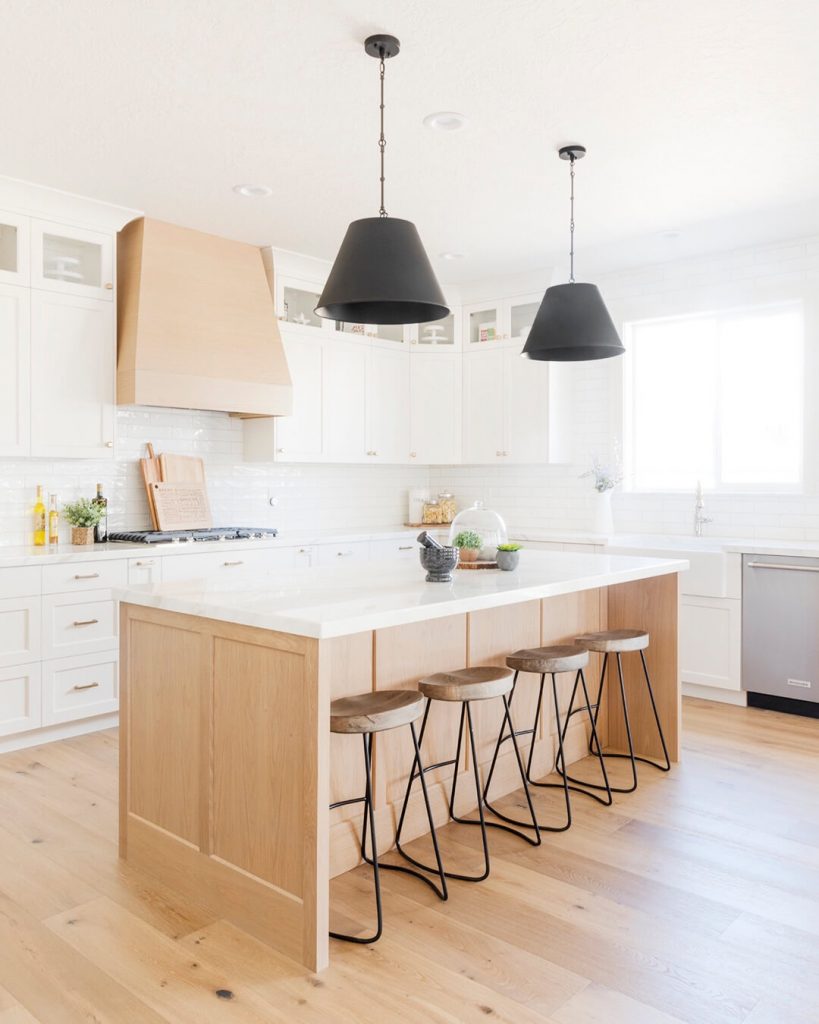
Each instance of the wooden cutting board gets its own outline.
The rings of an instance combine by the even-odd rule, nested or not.
[[[160,482],[162,478],[161,474],[160,459],[156,457],[152,443],[147,443],[148,457],[140,460],[143,479],[147,494],[149,509],[154,529],[158,528],[152,484]]]
[[[204,529],[212,527],[213,523],[206,490],[204,483],[176,483],[160,482],[151,484],[157,516],[158,528],[165,531]]]
[[[162,454],[159,459],[161,470],[161,481],[171,483],[205,483],[205,473],[204,464],[202,458],[173,454]]]

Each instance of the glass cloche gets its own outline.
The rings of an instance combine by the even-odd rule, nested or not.
[[[452,545],[458,534],[464,531],[476,532],[481,539],[481,548],[478,558],[482,561],[495,561],[498,544],[508,543],[508,536],[505,522],[499,514],[485,507],[484,502],[479,500],[470,507],[460,512],[452,522],[449,535],[449,544]]]

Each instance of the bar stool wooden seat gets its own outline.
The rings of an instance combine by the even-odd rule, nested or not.
[[[520,650],[507,657],[507,666],[514,671],[513,683],[509,698],[510,707],[517,689],[520,672],[539,675],[540,679],[535,715],[531,728],[518,730],[516,736],[532,736],[526,768],[526,778],[529,786],[563,789],[566,811],[565,823],[552,826],[540,825],[541,831],[560,832],[567,830],[572,824],[570,791],[579,792],[609,806],[612,802],[603,755],[597,754],[605,790],[607,794],[605,798],[589,790],[597,787],[578,781],[571,782],[566,773],[564,743],[572,714],[583,711],[587,712],[592,738],[597,742],[596,722],[587,687],[584,670],[588,666],[589,655],[587,650],[575,643]],[[536,732],[540,719],[547,674],[551,676],[553,702],[558,749],[555,759],[555,771],[563,778],[561,783],[542,782],[531,778]],[[561,723],[556,676],[562,672],[575,672],[575,681],[566,715]],[[505,731],[505,721],[499,733],[484,791],[486,796],[502,745],[512,737]],[[574,710],[579,687],[582,687],[583,702]],[[523,823],[494,811],[495,814],[514,824]]]
[[[636,628],[609,630],[585,634],[576,638],[576,642],[590,651],[600,652],[604,655],[594,714],[595,724],[598,718],[605,685],[609,655],[615,654],[628,749],[627,753],[607,752],[601,755],[606,759],[627,759],[631,762],[632,784],[624,787],[610,786],[611,792],[628,793],[635,791],[638,784],[637,761],[665,772],[670,771],[671,764],[655,700],[644,651],[649,647],[650,637],[647,630]],[[622,665],[622,654],[639,652],[645,682],[664,757],[664,764],[635,754]],[[602,753],[596,733],[590,738],[589,751],[597,756]],[[576,781],[566,774],[570,782]]]
[[[364,803],[364,812],[360,850],[362,859],[372,867],[376,905],[376,932],[367,938],[330,931],[330,937],[359,944],[373,943],[380,938],[383,928],[383,918],[380,879],[380,870],[393,870],[412,875],[427,884],[443,900],[447,899],[447,885],[442,863],[426,784],[422,774],[421,779],[422,789],[437,866],[428,870],[438,876],[439,885],[420,872],[401,865],[379,862],[372,797],[372,746],[373,734],[408,725],[411,731],[415,753],[413,765],[421,764],[419,744],[414,724],[424,713],[424,698],[416,691],[396,690],[368,692],[341,698],[332,702],[330,710],[330,731],[337,734],[360,734],[363,739],[365,770],[365,791],[364,796],[338,801],[330,805],[330,809],[357,803]],[[368,828],[370,833],[371,856],[367,855],[366,845]]]
[[[449,817],[452,822],[480,827],[483,851],[483,872],[473,875],[444,871],[445,877],[471,882],[481,882],[490,874],[490,858],[487,831],[491,826],[509,832],[537,847],[541,842],[540,832],[512,722],[508,697],[513,685],[513,673],[504,667],[479,666],[432,674],[419,681],[419,691],[427,699],[419,735],[419,751],[422,744],[431,709],[435,702],[460,702],[461,706],[456,753],[454,758],[423,767],[418,753],[410,775],[397,828],[396,847],[408,861],[425,871],[434,870],[408,854],[399,843],[415,778],[423,779],[426,772],[449,766],[454,767],[448,805]],[[510,728],[522,785],[531,817],[529,822],[519,823],[534,834],[530,835],[500,822],[487,820],[484,811],[488,806],[481,782],[471,707],[472,702],[498,698],[502,699],[504,710],[503,723]],[[457,817],[454,809],[465,726],[474,779],[478,819]]]

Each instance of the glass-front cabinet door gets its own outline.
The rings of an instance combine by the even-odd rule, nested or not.
[[[113,236],[106,234],[43,221],[31,221],[31,285],[36,288],[92,298],[113,300],[114,282]]]
[[[6,212],[0,210],[0,283],[23,285],[27,285],[29,281],[29,218]]]
[[[519,339],[522,344],[525,342],[541,303],[542,299],[542,296],[525,296],[509,300],[509,334],[512,339]]]
[[[437,351],[452,352],[460,349],[459,329],[460,325],[455,312],[451,312],[448,316],[436,321],[421,323],[413,327],[411,342],[413,346],[417,346],[420,351],[431,352]]]
[[[337,321],[336,326],[339,331],[370,340],[379,340],[398,346],[406,344],[406,334],[404,325],[392,325],[360,324]]]
[[[500,303],[480,303],[464,307],[465,337],[467,350],[473,349],[475,346],[497,342],[504,337],[504,327],[502,313],[502,307]]]

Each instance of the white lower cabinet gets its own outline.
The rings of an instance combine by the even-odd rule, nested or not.
[[[97,654],[49,660],[42,663],[42,725],[52,725],[117,711],[119,690],[118,675],[118,652],[114,650]]]
[[[728,598],[716,598],[681,595],[679,609],[679,651],[681,682],[729,690],[741,691],[741,600]]]
[[[42,600],[43,657],[50,658],[112,650],[117,648],[118,640],[118,625],[116,604],[109,591],[102,590],[90,593],[69,595],[64,594],[44,596]]]
[[[133,558],[128,560],[128,585],[149,584],[162,582],[162,558],[148,556],[147,557]]]
[[[19,598],[5,598],[0,601],[0,666],[12,666],[39,660],[41,656],[41,627],[40,598],[30,596]]]
[[[33,290],[31,294],[31,454],[35,456],[67,458],[114,458],[115,372],[114,309],[111,301]]]
[[[36,662],[20,666],[11,666],[0,668],[0,736],[7,736],[39,728],[42,724],[41,699],[41,664]]]
[[[366,541],[355,541],[346,543],[334,544],[322,544],[317,546],[317,552],[316,565],[321,566],[337,565],[345,563],[366,561],[369,556],[370,544]]]
[[[369,545],[369,557],[374,561],[397,559],[409,562],[419,562],[419,547],[414,535],[405,539],[372,541]]]

